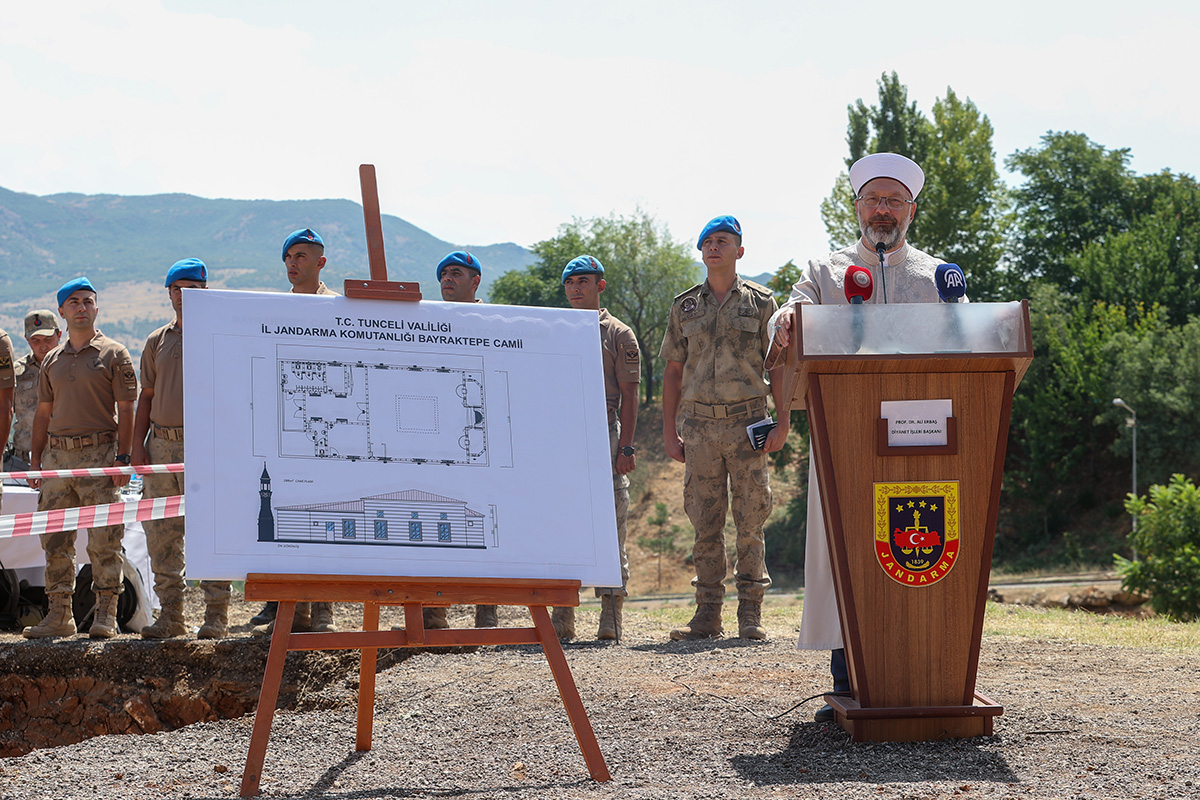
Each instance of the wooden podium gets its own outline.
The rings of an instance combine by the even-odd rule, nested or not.
[[[1027,303],[799,306],[788,359],[789,397],[806,405],[844,643],[853,696],[826,696],[839,722],[857,741],[916,741],[989,735],[1002,707],[974,690],[1013,393],[1033,357]],[[949,402],[951,415],[888,421],[883,412],[885,401],[915,401],[921,409]],[[942,441],[914,444],[924,434],[941,430]]]

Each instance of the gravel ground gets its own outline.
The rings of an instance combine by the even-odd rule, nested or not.
[[[341,800],[384,798],[943,798],[1200,798],[1200,656],[1002,637],[984,639],[978,688],[1006,706],[993,737],[964,741],[905,744],[854,744],[838,726],[811,721],[819,700],[793,706],[828,687],[826,656],[794,650],[795,606],[771,608],[766,621],[775,638],[759,644],[733,639],[669,643],[660,617],[628,610],[625,639],[619,646],[585,641],[566,646],[567,656],[614,780],[603,785],[590,780],[543,655],[534,647],[507,647],[451,652],[424,651],[381,670],[378,680],[373,750],[354,753],[354,674],[324,685],[302,711],[277,712],[262,781],[263,796]],[[253,719],[250,715],[153,735],[105,736],[0,762],[0,798],[226,798],[237,795]],[[593,634],[598,612],[592,607],[580,610],[579,632]],[[518,624],[527,615],[504,608],[504,624]],[[338,622],[351,620],[348,606]]]

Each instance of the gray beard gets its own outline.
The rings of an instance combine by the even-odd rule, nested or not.
[[[891,250],[900,243],[906,232],[901,226],[897,225],[886,226],[869,224],[862,228],[863,237],[872,249],[878,249],[878,245],[882,243],[885,250]]]

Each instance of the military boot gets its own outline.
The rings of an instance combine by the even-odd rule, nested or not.
[[[265,625],[273,621],[277,613],[278,605],[278,601],[268,601],[263,607],[255,616],[250,619],[250,624],[253,626]]]
[[[575,607],[554,607],[551,616],[551,620],[556,634],[561,641],[568,641],[572,640],[576,637],[575,626]]]
[[[326,602],[315,602],[311,604],[311,630],[315,632],[335,632],[336,628],[333,621],[333,616],[332,603]]]
[[[423,626],[427,629],[445,629],[449,628],[449,623],[447,617],[447,608],[443,607],[422,607]]]
[[[89,637],[93,639],[108,639],[117,636],[120,632],[118,622],[116,618],[118,593],[111,591],[97,591],[96,596],[97,604],[93,622],[89,630]]]
[[[688,624],[680,628],[672,630],[669,635],[671,640],[690,640],[717,637],[722,633],[721,611],[722,603],[699,603],[695,612]]]
[[[142,638],[147,639],[159,640],[185,635],[187,631],[183,613],[183,599],[181,595],[161,598],[162,606],[159,616],[155,622],[142,628],[141,633]]]
[[[597,640],[613,640],[617,639],[622,628],[622,610],[625,597],[621,595],[614,595],[606,594],[601,596],[601,613],[597,636]]]
[[[307,632],[311,630],[312,623],[310,611],[310,602],[297,602],[295,609],[291,629],[292,633],[301,632]],[[275,621],[273,618],[268,624],[255,626],[251,632],[253,636],[269,636],[273,634]]]
[[[761,624],[761,601],[739,600],[737,615],[740,638],[762,640],[767,638],[767,633]]]
[[[204,622],[197,634],[197,639],[219,639],[228,636],[228,598],[223,600],[207,603]]]
[[[495,605],[477,605],[475,608],[475,628],[493,628],[498,627],[498,607]]]
[[[50,601],[48,614],[37,625],[25,628],[21,634],[28,639],[62,637],[75,635],[77,631],[72,612],[72,595],[68,593],[52,593],[49,597]]]

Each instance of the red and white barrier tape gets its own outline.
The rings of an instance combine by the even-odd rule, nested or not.
[[[184,495],[165,497],[84,507],[25,513],[0,517],[0,538],[37,535],[109,525],[122,525],[134,522],[184,516]]]
[[[19,480],[56,478],[97,477],[142,474],[156,474],[179,473],[184,471],[184,463],[173,464],[118,467],[117,466],[107,467],[9,472],[1,473],[6,477]]]

